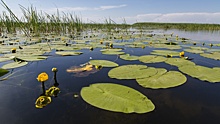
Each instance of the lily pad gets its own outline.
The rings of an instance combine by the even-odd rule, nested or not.
[[[8,57],[0,57],[0,62],[8,61],[12,59]]]
[[[197,54],[204,53],[204,51],[196,49],[184,49],[184,51]]]
[[[106,60],[90,60],[89,63],[93,65],[98,65],[104,67],[114,67],[118,66],[118,64],[114,62]]]
[[[70,52],[71,51],[59,51],[61,52],[56,52],[56,54],[64,56],[73,56],[82,54],[82,52],[78,52],[74,51]]]
[[[124,52],[118,51],[106,51],[102,52],[102,54],[113,55],[119,55],[124,54]]]
[[[186,60],[182,58],[168,58],[165,62],[165,63],[175,66],[179,67],[187,65],[194,65],[196,64],[188,60]]]
[[[20,56],[22,57],[17,57],[17,58],[27,61],[38,61],[47,59],[47,57],[45,56]]]
[[[157,72],[157,70],[155,68],[151,67],[148,68],[147,66],[143,65],[122,65],[124,66],[120,66],[112,69],[108,72],[108,76],[111,78],[122,79],[132,79],[143,78],[152,76],[156,74]]]
[[[88,87],[86,87],[82,88],[81,93],[83,100],[92,105],[101,109],[107,110],[110,111],[128,113],[146,113],[154,110],[156,108],[155,107],[151,100],[149,100],[146,96],[135,90],[126,86],[121,85],[117,84],[107,83],[96,83],[98,84],[93,84]]]
[[[212,59],[219,60],[220,60],[220,53],[219,52],[215,52],[213,53],[206,53],[200,54],[201,56]]]
[[[161,69],[157,69],[158,73],[155,75],[147,78],[137,79],[135,80],[142,86],[148,88],[156,89],[161,88],[168,88],[175,87],[181,85],[185,83],[187,79],[183,74],[177,71],[169,71],[168,73],[166,69],[159,68]]]
[[[154,50],[150,53],[156,55],[161,55],[165,56],[170,55],[175,56],[179,56],[179,52],[170,50]]]
[[[216,82],[220,82],[220,69],[219,67],[211,68],[206,67],[197,65],[185,65],[187,66],[183,66],[179,67],[179,70],[184,73],[190,75],[192,77],[194,77],[204,81],[212,82],[212,83]]]
[[[2,66],[3,69],[7,69],[16,68],[27,65],[29,63],[27,62],[11,62],[13,63],[9,63]]]
[[[135,56],[128,54],[124,54],[126,55],[120,55],[120,58],[126,60],[138,60],[139,58],[139,56]]]
[[[146,63],[154,63],[163,62],[167,60],[168,59],[162,56],[148,55],[143,55],[145,56],[141,56],[139,57],[139,61]]]
[[[8,73],[9,71],[5,69],[0,68],[0,77]]]

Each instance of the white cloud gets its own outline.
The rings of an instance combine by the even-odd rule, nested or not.
[[[100,6],[99,8],[95,8],[95,10],[104,10],[111,9],[120,8],[128,6],[124,4],[123,5],[113,6]]]
[[[124,17],[127,21],[128,23],[143,22],[158,22],[179,23],[218,23],[219,25],[220,21],[220,12],[216,13],[177,13],[159,14],[160,13],[152,14],[141,14],[134,16],[128,17]]]
[[[113,9],[120,8],[128,6],[124,4],[116,6],[103,6],[91,8],[87,7],[60,7],[56,8],[44,9],[40,9],[42,10],[49,13],[54,13],[58,10],[57,9],[60,11],[65,12],[71,12],[80,11],[84,11],[99,10],[104,10]]]

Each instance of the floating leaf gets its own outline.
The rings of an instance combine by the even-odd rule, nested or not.
[[[142,86],[148,88],[156,89],[161,88],[166,88],[175,87],[181,85],[185,83],[187,79],[183,74],[177,71],[169,71],[168,73],[166,69],[157,69],[158,73],[156,75],[146,78],[136,79],[137,82]]]
[[[220,53],[219,52],[215,52],[213,53],[206,53],[200,54],[201,56],[212,59],[219,60],[220,60]]]
[[[184,49],[184,51],[197,54],[204,53],[204,51],[195,49]]]
[[[118,66],[118,64],[114,62],[106,60],[90,60],[89,63],[95,66],[96,65],[98,65],[104,67],[114,67]]]
[[[120,58],[126,60],[138,60],[139,58],[139,56],[131,56],[130,54],[126,54],[124,55],[120,55]]]
[[[146,113],[154,110],[155,108],[154,104],[144,95],[137,91],[133,89],[126,86],[116,84],[106,83],[96,83],[98,84],[93,84],[88,87],[86,87],[82,88],[81,93],[82,98],[88,103],[94,106],[102,109],[116,112],[131,113]]]
[[[1,56],[0,58],[0,62],[8,61],[12,59],[8,57]]]
[[[147,66],[143,65],[122,65],[124,66],[120,66],[112,69],[108,72],[108,76],[111,78],[122,79],[132,79],[143,78],[152,76],[156,74],[157,72],[157,70],[155,68],[151,67],[148,68]]]
[[[15,57],[26,61],[37,61],[44,60],[48,57],[44,56],[23,56],[19,57]]]
[[[78,52],[72,51],[73,52],[67,51],[62,51],[60,52],[56,52],[56,54],[64,56],[73,56],[82,54],[82,52]]]
[[[150,53],[156,55],[161,55],[165,56],[170,55],[175,56],[179,56],[179,52],[170,50],[154,50]]]
[[[28,64],[28,62],[11,62],[13,63],[9,63],[2,66],[3,69],[6,69],[17,68]]]
[[[168,59],[162,56],[148,55],[143,55],[145,56],[141,56],[139,57],[139,61],[146,63],[154,63],[163,62],[167,60]]]
[[[111,55],[119,55],[124,54],[124,52],[118,51],[106,51],[102,52],[102,54]]]
[[[3,69],[1,69],[0,67],[0,77],[8,73],[10,71]]]
[[[104,52],[111,52],[109,51],[114,52],[112,51],[117,52],[123,50],[119,48],[115,49],[102,49],[99,51]]]
[[[216,68],[210,68],[202,66],[196,65],[185,65],[187,66],[183,66],[179,67],[179,69],[180,71],[189,75],[192,77],[194,77],[204,81],[208,81],[213,83],[216,82],[220,82],[220,68],[214,67]]]
[[[165,62],[165,63],[179,67],[187,65],[194,65],[196,64],[188,60],[186,60],[182,58],[168,58]]]

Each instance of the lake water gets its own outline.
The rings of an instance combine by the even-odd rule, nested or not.
[[[126,61],[121,59],[116,55],[104,55],[100,52],[100,48],[97,48],[92,51],[88,50],[81,50],[84,54],[77,56],[66,56],[64,57],[56,55],[53,50],[46,60],[30,63],[26,66],[11,70],[10,73],[15,73],[6,80],[0,82],[0,123],[3,124],[80,124],[157,124],[165,123],[172,124],[206,124],[204,123],[216,124],[220,124],[220,91],[219,93],[220,83],[211,83],[193,78],[187,75],[187,82],[180,86],[174,88],[162,89],[157,89],[143,88],[134,80],[122,80],[112,79],[108,77],[108,71],[113,68],[103,68],[97,72],[85,77],[77,77],[72,74],[65,71],[72,66],[78,66],[89,61],[91,59],[101,59],[113,61],[120,65],[133,64],[140,64],[152,67],[160,67],[165,68],[168,70],[178,70],[178,68],[164,63],[145,64],[139,61]],[[151,99],[156,107],[156,109],[150,113],[140,114],[133,113],[129,114],[107,111],[94,107],[83,100],[80,95],[80,90],[85,87],[95,83],[109,83],[107,82],[121,84],[137,90]],[[45,82],[45,87],[46,89],[50,87],[54,84],[53,73],[51,70],[54,66],[58,69],[57,78],[61,92],[57,97],[53,97],[51,103],[42,109],[35,108],[35,101],[42,93],[41,83],[36,80],[38,74],[45,71],[49,76],[49,80]],[[166,31],[158,30],[152,33],[170,33],[174,32],[174,35],[179,35],[179,37],[184,37],[203,42],[205,41],[218,43],[219,39],[219,32],[212,33],[210,32],[186,32],[174,30]],[[211,67],[220,67],[219,61],[209,59],[202,57],[198,54],[187,53],[190,57],[194,58],[192,61],[199,65]],[[127,53],[138,56],[148,54],[154,49],[147,46],[145,49],[137,48],[127,48],[123,50]],[[80,97],[73,97],[77,94]]]

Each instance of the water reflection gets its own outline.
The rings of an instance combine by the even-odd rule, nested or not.
[[[52,98],[50,97],[57,97],[60,92],[60,90],[58,86],[59,86],[59,82],[58,84],[57,79],[56,73],[57,75],[57,70],[58,69],[54,68],[52,70],[54,73],[54,82],[53,86],[52,86],[48,89],[46,91],[44,81],[42,83],[42,93],[37,99],[35,103],[35,107],[38,108],[42,108],[46,106],[52,102]],[[39,77],[38,75],[38,79],[39,81]],[[42,74],[41,72],[40,76]]]

